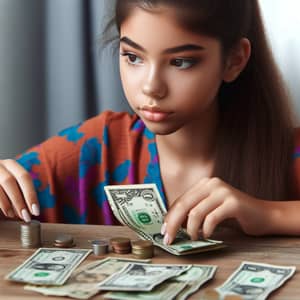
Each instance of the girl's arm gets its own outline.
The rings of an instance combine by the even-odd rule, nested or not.
[[[295,235],[300,235],[300,200],[296,200],[294,201],[265,201],[270,210],[270,226],[268,234],[272,234]]]
[[[172,243],[180,226],[186,221],[188,234],[195,240],[199,238],[199,230],[202,230],[202,235],[206,238],[212,234],[216,226],[226,219],[235,219],[240,225],[242,229],[246,234],[258,236],[264,235],[279,234],[296,235],[300,234],[300,220],[299,216],[300,208],[300,201],[268,201],[256,198],[242,192],[234,188],[220,179],[216,178],[204,178],[174,202],[171,207],[165,218],[165,223],[162,228],[162,232],[165,236],[164,243],[168,244]]]

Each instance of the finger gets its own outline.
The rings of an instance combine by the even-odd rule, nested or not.
[[[10,202],[8,199],[8,198],[1,186],[0,187],[0,208],[6,217],[13,218],[15,217],[15,214]]]
[[[12,205],[15,210],[20,218],[27,222],[29,222],[31,219],[27,209],[26,210],[26,206],[25,202],[18,185],[13,175],[6,169],[2,167],[1,173],[0,184]]]
[[[33,183],[32,179],[30,175],[23,166],[22,166],[15,161],[13,160],[5,160],[4,165],[10,173],[14,175],[18,184],[26,204],[32,214],[38,216],[40,212],[40,209],[38,200],[36,192]]]
[[[197,189],[190,190],[176,200],[171,207],[164,220],[165,221],[164,226],[165,235],[164,242],[166,245],[171,244],[175,237],[178,230],[183,223],[186,219],[189,212],[196,204],[205,199],[208,195],[204,185],[203,188],[199,190],[199,186]]]
[[[208,238],[213,232],[218,224],[219,224],[226,219],[234,217],[233,216],[233,212],[231,207],[224,202],[223,203],[223,204],[219,206],[205,217],[203,224],[202,231],[203,229],[203,236],[204,238]]]
[[[210,195],[210,196],[204,199],[197,205],[193,208],[191,210],[188,215],[187,226],[187,232],[190,236],[192,240],[196,240],[199,239],[199,230],[206,216],[224,202],[218,198],[214,196]]]

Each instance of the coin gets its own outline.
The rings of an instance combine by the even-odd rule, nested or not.
[[[132,254],[137,257],[142,259],[149,258],[153,257],[154,253],[154,246],[152,241],[146,240],[136,240],[138,241],[134,241],[131,243],[132,247]]]
[[[110,243],[112,247],[113,252],[120,254],[127,254],[131,252],[131,245],[130,240],[131,239],[127,238],[120,237],[110,238]]]
[[[55,247],[63,248],[67,248],[74,247],[75,245],[74,241],[72,236],[68,234],[59,234],[55,239],[53,245]]]
[[[102,255],[108,253],[108,242],[105,240],[93,240],[92,242],[91,240],[92,246],[92,247],[94,255]]]
[[[20,238],[21,244],[23,248],[36,248],[41,246],[41,225],[39,221],[35,220],[31,220],[30,222],[21,222],[20,225]]]

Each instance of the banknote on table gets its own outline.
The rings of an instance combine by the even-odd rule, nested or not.
[[[219,249],[225,247],[222,241],[219,241],[207,239],[192,241],[187,233],[182,229],[179,230],[173,243],[167,246],[163,244],[163,237],[160,232],[164,216],[167,212],[156,185],[154,184],[138,184],[134,185],[109,185],[104,187],[109,203],[114,214],[119,221],[133,230],[143,239],[151,240],[155,245],[175,255],[184,255]]]
[[[156,287],[151,291],[147,292],[120,292],[118,291],[105,293],[104,297],[106,299],[129,300],[168,300],[175,299],[176,295],[185,288],[186,284],[187,283],[181,282],[165,282],[167,283],[163,283]]]
[[[115,291],[107,293],[103,297],[108,299],[131,300],[150,300],[154,299],[159,300],[167,300],[172,299],[179,300],[183,300],[187,299],[190,295],[197,291],[201,286],[213,277],[217,268],[216,266],[206,265],[193,265],[192,267],[182,274],[170,279],[156,287],[152,291],[148,292],[123,292]]]
[[[213,278],[217,269],[217,266],[209,265],[193,265],[188,271],[174,278],[174,281],[179,282],[185,282],[186,286],[183,290],[178,293],[175,299],[178,300],[183,300],[187,299],[190,295],[198,291],[201,286]]]
[[[129,263],[135,262],[150,263],[151,261],[150,259],[146,259],[142,260],[138,259],[132,259],[108,257],[102,260],[98,260],[83,266],[74,271],[68,281],[62,286],[45,286],[27,285],[24,287],[25,289],[41,293],[48,296],[66,296],[77,299],[87,299],[99,293],[98,283],[107,278],[111,275],[119,271],[126,265]]]
[[[5,279],[18,282],[24,282],[39,285],[63,285],[67,280],[72,272],[91,252],[91,250],[83,249],[62,249],[44,248],[40,248],[21,265],[6,276]]]
[[[129,263],[121,270],[100,283],[98,285],[99,290],[122,291],[151,291],[154,287],[171,278],[177,276],[191,268],[191,265],[159,264],[151,264]]]
[[[239,267],[221,286],[215,289],[223,296],[230,294],[240,295],[245,300],[262,300],[267,299],[267,296],[273,291],[278,288],[294,274],[296,269],[294,266],[280,266],[260,263],[243,261]]]

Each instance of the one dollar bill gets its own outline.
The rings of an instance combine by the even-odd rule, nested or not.
[[[139,262],[148,263],[152,260],[143,260],[124,258],[125,259],[119,258],[108,257],[104,259],[92,262],[81,267],[74,271],[71,276],[66,283],[62,286],[45,286],[27,285],[24,287],[26,291],[27,290],[35,291],[48,296],[50,295],[55,296],[67,296],[71,298],[78,299],[87,299],[99,293],[99,290],[97,286],[99,283],[113,274],[119,271],[126,265],[133,262]]]
[[[99,283],[98,287],[100,290],[121,291],[151,291],[155,287],[165,281],[171,278],[179,275],[191,268],[191,265],[179,265],[157,264],[147,264],[129,263],[120,271],[114,274],[105,280]]]
[[[190,295],[196,292],[200,287],[214,276],[216,270],[216,266],[204,265],[193,265],[192,267],[182,274],[172,278],[164,282],[149,292],[124,292],[116,291],[110,292],[104,295],[104,298],[110,299],[127,300],[150,300],[154,299],[159,300],[167,300],[172,299],[179,300],[183,300],[187,299]]]
[[[163,237],[160,232],[164,216],[167,212],[156,185],[154,184],[137,184],[135,185],[109,185],[104,187],[109,203],[114,214],[119,221],[132,229],[143,239],[151,240],[155,245],[175,255],[184,255],[223,248],[224,246],[223,242],[214,240],[206,239],[196,241],[192,241],[187,233],[182,229],[179,230],[173,243],[167,246],[163,244]]]
[[[18,282],[24,282],[39,285],[63,285],[67,280],[71,274],[71,273],[89,254],[92,250],[80,249],[64,249],[40,248],[21,265],[6,276],[5,279]]]
[[[237,295],[241,296],[245,300],[262,300],[266,299],[269,294],[273,291],[278,288],[294,274],[296,269],[294,266],[280,266],[246,261],[242,262],[238,269],[224,282],[224,284],[216,289],[223,297],[226,295]]]

